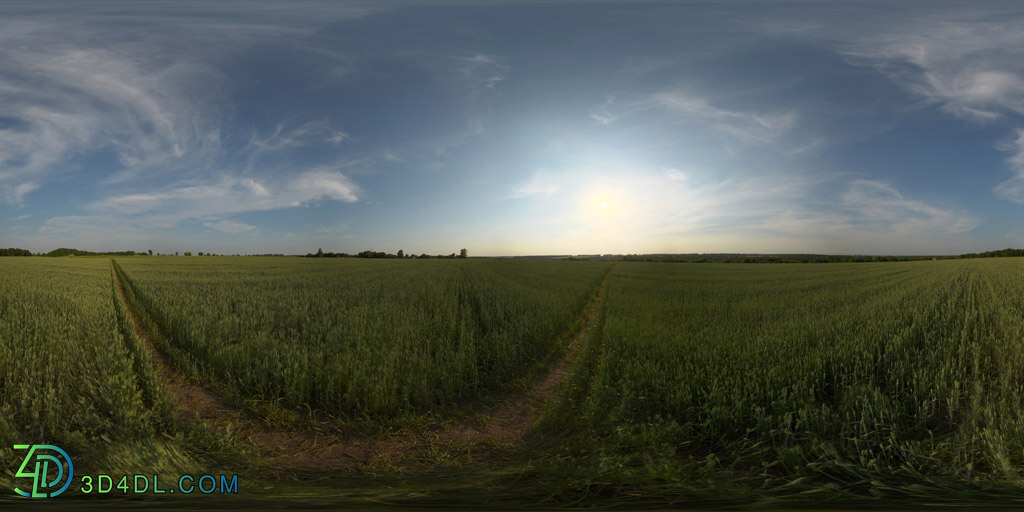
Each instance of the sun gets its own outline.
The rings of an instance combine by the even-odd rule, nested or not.
[[[578,220],[594,229],[605,231],[618,228],[628,210],[629,199],[624,193],[624,188],[616,183],[607,183],[602,180],[582,185],[578,204]]]

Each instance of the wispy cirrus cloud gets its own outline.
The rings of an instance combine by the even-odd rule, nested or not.
[[[458,68],[464,79],[474,83],[477,87],[494,90],[500,82],[504,80],[507,74],[510,70],[510,66],[504,63],[502,59],[495,55],[476,54],[471,56],[460,58],[464,65]]]
[[[654,94],[650,99],[653,104],[667,110],[688,117],[711,121],[715,129],[728,133],[742,139],[752,141],[768,142],[778,139],[793,127],[798,117],[795,112],[763,113],[724,109],[712,105],[704,99],[682,91],[671,91]]]
[[[511,198],[525,198],[537,196],[551,196],[558,192],[560,187],[556,178],[540,171],[529,180],[513,187],[510,194]]]
[[[290,129],[286,129],[283,123],[279,123],[271,134],[265,137],[259,137],[254,129],[247,146],[243,151],[257,155],[265,153],[272,153],[319,143],[326,143],[337,145],[351,136],[347,133],[331,127],[329,123],[321,121],[319,122],[307,122],[297,127]]]
[[[789,132],[795,125],[798,119],[798,113],[791,111],[769,112],[764,113],[723,108],[716,106],[703,97],[684,90],[673,89],[654,93],[626,100],[614,95],[608,97],[602,105],[589,113],[589,117],[599,125],[610,125],[622,118],[642,112],[649,114],[653,109],[675,116],[678,122],[689,123],[698,123],[747,142],[769,143],[776,141]]]
[[[14,186],[8,186],[0,188],[7,202],[16,206],[20,206],[23,202],[26,195],[31,192],[39,188],[39,186],[36,182],[30,181],[26,181]]]
[[[467,123],[470,136],[476,136],[483,133],[487,120],[492,112],[491,103],[498,94],[498,86],[507,76],[511,69],[501,56],[477,53],[467,57],[457,57],[456,72],[459,80],[467,90],[466,98],[468,113]]]
[[[1001,145],[1002,149],[1012,152],[1012,155],[1007,159],[1007,163],[1013,175],[1008,179],[997,184],[993,189],[997,197],[1017,203],[1024,203],[1024,129],[1016,129],[1016,138],[1011,142]]]
[[[904,91],[909,92],[916,102],[902,107],[909,110],[935,107],[955,118],[986,126],[1019,125],[1024,114],[1024,61],[1021,57],[1024,46],[1024,33],[1020,29],[1020,11],[1011,5],[987,5],[981,8],[974,6],[933,4],[933,8],[912,10],[904,15],[892,15],[884,17],[866,17],[838,27],[828,24],[807,27],[803,34],[827,42],[851,65],[875,69]],[[1012,154],[1006,161],[1012,177],[999,181],[992,189],[997,198],[1024,204],[1024,130],[1012,127],[1013,139],[1010,143],[995,143],[996,147]]]
[[[930,104],[935,104],[956,117],[981,122],[993,121],[1009,113],[1024,114],[1024,66],[1016,49],[1024,47],[1024,34],[1019,29],[1019,21],[1002,17],[939,13],[916,17],[904,23],[885,23],[879,28],[865,30],[861,35],[838,43],[842,53],[852,64],[874,67],[898,84]]]
[[[674,181],[684,181],[688,179],[687,174],[683,172],[678,169],[673,168],[665,171],[665,175],[669,180]]]
[[[606,126],[612,124],[618,117],[612,110],[616,97],[615,95],[609,95],[601,105],[593,110],[588,114],[589,118],[599,125]]]
[[[82,15],[77,4],[55,3],[27,9],[11,6],[0,21],[0,161],[0,201],[16,205],[56,177],[74,174],[87,164],[97,183],[111,185],[158,177],[198,178],[225,170],[220,163],[229,155],[224,146],[225,112],[232,106],[225,101],[224,85],[232,79],[223,72],[223,59],[256,43],[295,41],[294,47],[327,60],[343,61],[336,52],[303,42],[317,28],[317,16],[335,20],[356,18],[384,8],[350,5],[325,5],[314,13],[261,3],[238,13],[225,4],[133,6],[113,13]],[[310,123],[266,142],[269,149],[294,147],[302,137],[322,137],[327,144],[338,144],[348,134]],[[102,167],[82,162],[90,158],[102,160]]]
[[[9,128],[0,132],[0,187],[30,179],[40,181],[54,174],[64,174],[74,171],[66,162],[77,155],[106,150],[115,154],[119,165],[109,168],[107,180],[121,181],[157,168],[163,173],[204,162],[219,148],[219,127],[216,119],[208,114],[216,111],[207,94],[201,94],[200,84],[209,89],[222,81],[219,71],[200,62],[183,60],[159,66],[139,55],[129,55],[109,47],[76,48],[60,45],[29,45],[35,38],[28,38],[0,51],[0,88],[5,99],[0,105],[0,119],[8,120]]]
[[[853,180],[842,197],[842,207],[854,214],[853,219],[860,223],[865,229],[887,231],[901,235],[914,236],[925,234],[960,234],[971,230],[979,225],[981,219],[968,213],[934,206],[921,201],[906,198],[892,185],[876,180]]]
[[[223,220],[215,222],[204,222],[204,226],[211,228],[224,233],[233,234],[247,232],[255,229],[255,226],[253,226],[238,222],[229,220]]]
[[[173,227],[184,219],[219,217],[231,214],[305,206],[326,199],[350,202],[358,201],[358,187],[346,176],[340,172],[325,167],[311,170],[279,182],[261,182],[251,178],[224,177],[217,181],[203,184],[182,184],[153,192],[112,195],[91,204],[86,208],[97,215],[108,215],[121,214],[133,216],[133,221],[141,225],[162,228]]]

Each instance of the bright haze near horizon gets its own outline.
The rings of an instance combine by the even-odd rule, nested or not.
[[[92,250],[210,251],[217,253],[393,252],[446,254],[468,247],[470,255],[734,252],[761,253],[950,254],[1024,246],[1024,5],[927,3],[458,3],[48,2],[5,4],[0,24],[0,244],[41,252],[64,246]]]

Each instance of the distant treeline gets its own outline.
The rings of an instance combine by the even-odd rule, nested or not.
[[[47,253],[33,254],[29,250],[16,248],[8,248],[6,249],[0,249],[0,257],[5,256],[47,256],[51,257],[70,256],[120,256],[147,255],[152,254],[145,252],[126,251],[114,252],[92,252],[69,248],[61,248],[53,250]]]
[[[70,256],[123,256],[148,255],[151,253],[145,252],[128,251],[108,252],[96,252],[86,251],[70,248],[59,248],[45,254],[45,256],[55,257]]]
[[[421,259],[428,258],[446,258],[451,259],[467,257],[467,249],[461,249],[459,254],[453,253],[449,255],[440,255],[432,256],[425,253],[417,256],[412,254],[406,255],[403,250],[399,250],[396,254],[392,254],[380,251],[365,250],[356,254],[325,252],[320,248],[317,253],[307,253],[304,257],[313,258],[347,258],[351,257],[366,258],[417,258]]]
[[[577,260],[604,260],[658,262],[715,263],[832,263],[909,261],[958,259],[1024,256],[1024,249],[1007,249],[957,255],[927,256],[894,256],[848,255],[792,254],[761,255],[751,254],[730,254],[726,253],[714,254],[639,254],[617,255],[610,254],[598,255],[578,255],[567,258]]]
[[[1001,257],[1015,257],[1024,256],[1024,249],[1014,249],[1009,248],[997,251],[988,251],[980,253],[970,253],[957,256],[955,258],[978,258]]]
[[[693,253],[685,254],[616,254],[525,256],[499,257],[503,259],[545,259],[600,260],[656,262],[713,263],[819,263],[913,261],[943,259],[959,259],[1005,257],[1024,257],[1024,249],[1007,249],[957,255],[933,256],[886,256],[852,255],[788,254],[762,255],[758,254],[736,254],[728,253],[706,254]],[[304,257],[313,258],[397,258],[446,259],[467,258],[467,249],[461,249],[459,253],[453,253],[446,255],[406,254],[401,249],[395,254],[378,251],[366,250],[355,254],[326,252],[321,249],[316,253],[308,253]],[[93,252],[69,248],[59,248],[46,253],[34,254],[25,249],[15,248],[0,248],[0,256],[47,256],[51,257],[74,256],[142,256],[153,255],[152,251]],[[273,256],[284,257],[284,254],[264,254],[251,256]],[[198,256],[215,256],[215,254],[199,252]],[[185,252],[184,256],[192,256],[192,252]]]
[[[682,254],[678,255],[660,254],[646,254],[642,255],[611,255],[589,256],[573,256],[568,259],[659,262],[708,263],[836,263],[859,262],[907,261],[959,258],[959,256],[883,256],[849,255],[784,254],[780,255],[722,254]]]

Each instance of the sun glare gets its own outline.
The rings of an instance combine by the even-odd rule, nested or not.
[[[595,181],[583,187],[583,192],[578,203],[579,219],[591,228],[604,232],[617,231],[625,220],[623,216],[627,213],[628,199],[625,188],[621,184],[605,179]]]

